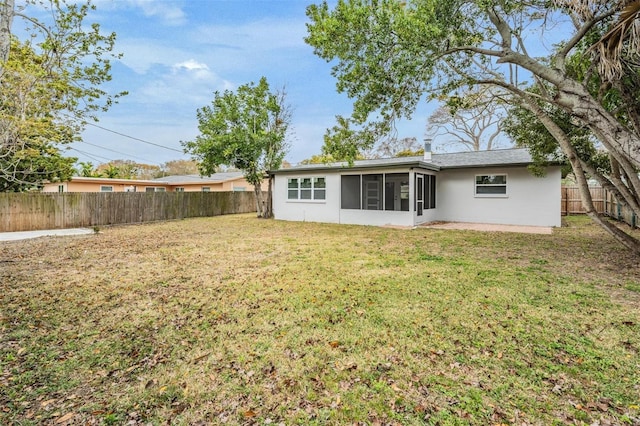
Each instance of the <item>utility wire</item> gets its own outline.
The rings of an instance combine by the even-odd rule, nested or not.
[[[129,154],[126,154],[122,152],[107,148],[94,144],[84,141],[80,142],[77,143],[81,144],[84,144],[99,148],[108,151],[124,156],[129,157],[136,158],[140,160],[151,164],[160,165],[160,164],[152,162],[147,161],[146,159]]]
[[[184,152],[181,150],[165,146],[138,138],[127,135],[107,128],[91,123],[86,123],[86,124],[106,131],[134,140],[144,143],[162,148],[183,154]]]
[[[114,161],[114,160],[94,154],[90,154],[84,151],[73,148],[70,147],[69,149],[80,153],[94,160],[95,161],[100,162],[103,160],[107,160],[107,162],[111,162]],[[101,160],[97,159],[99,158],[103,159]]]

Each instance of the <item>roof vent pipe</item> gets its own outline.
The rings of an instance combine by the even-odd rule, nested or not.
[[[433,139],[428,138],[424,139],[424,153],[423,160],[429,163],[432,159],[431,144],[432,140]]]

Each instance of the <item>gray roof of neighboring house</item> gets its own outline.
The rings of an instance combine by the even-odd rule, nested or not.
[[[190,184],[222,182],[243,177],[243,172],[222,172],[220,173],[216,173],[210,176],[190,175],[175,175],[154,179],[154,181],[159,182],[173,184]]]
[[[532,164],[532,159],[527,149],[523,148],[514,149],[508,149],[485,151],[473,151],[454,153],[432,153],[432,161],[425,161],[423,156],[411,157],[401,157],[381,159],[363,160],[355,161],[351,167],[345,162],[325,164],[312,164],[296,166],[290,168],[273,171],[273,173],[290,173],[295,172],[344,169],[355,170],[375,168],[406,167],[418,167],[433,170],[460,168],[472,168],[498,166],[524,166]]]

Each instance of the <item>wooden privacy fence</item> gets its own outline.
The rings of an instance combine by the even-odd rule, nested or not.
[[[585,214],[585,211],[583,207],[578,186],[562,186],[561,191],[562,191],[561,212],[562,215]],[[589,187],[596,212],[605,213],[606,210],[607,196],[605,189],[601,187]]]
[[[589,187],[596,212],[604,214],[617,220],[625,222],[633,227],[637,227],[639,223],[638,219],[632,210],[627,207],[620,204],[611,193],[600,187]],[[570,186],[562,186],[562,192],[561,211],[562,215],[585,214],[578,187]]]
[[[180,219],[194,217],[207,217],[228,214],[256,212],[255,194],[251,192],[151,192],[147,193],[115,192],[113,193],[55,193],[51,194],[35,193],[0,193],[0,232],[21,231],[139,223]]]

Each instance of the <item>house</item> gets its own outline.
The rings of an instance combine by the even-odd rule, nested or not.
[[[254,186],[248,183],[241,172],[224,172],[214,174],[210,176],[189,175],[169,176],[152,180],[119,179],[90,177],[73,177],[67,182],[46,183],[42,192],[182,192],[191,192],[195,191],[210,192],[233,191],[252,191]],[[264,186],[266,190],[266,181]]]
[[[284,220],[384,226],[388,225],[408,227],[436,221],[539,226],[561,226],[561,168],[555,164],[548,166],[544,177],[535,177],[527,168],[533,162],[527,149],[507,149],[501,150],[436,154],[426,151],[424,156],[355,161],[352,167],[345,163],[303,165],[270,172],[274,175],[273,210],[276,219]]]

